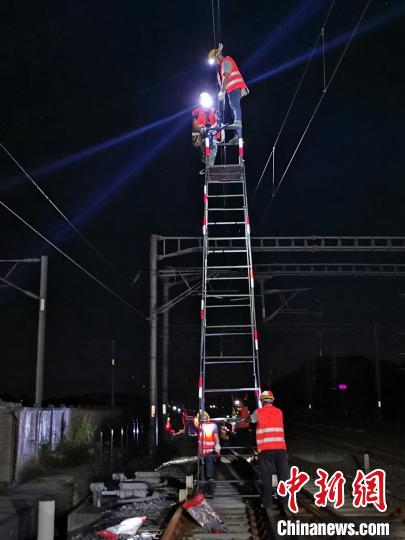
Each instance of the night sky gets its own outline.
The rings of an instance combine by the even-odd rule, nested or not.
[[[197,173],[201,167],[190,141],[191,117],[189,111],[162,125],[62,167],[42,167],[195,106],[201,90],[215,91],[215,70],[206,63],[206,55],[213,43],[210,0],[162,2],[51,0],[17,2],[5,0],[0,7],[2,80],[1,85],[1,141],[53,200],[128,281],[118,276],[78,237],[4,153],[0,152],[1,200],[143,313],[148,312],[148,247],[150,234],[193,236],[200,235],[202,179]],[[405,202],[404,149],[405,103],[404,45],[405,1],[373,0],[359,32],[352,43],[269,212],[261,219],[271,193],[271,174],[266,175],[250,209],[254,235],[405,235],[403,212]],[[0,258],[50,256],[45,398],[109,391],[109,344],[87,343],[117,339],[117,389],[124,393],[140,393],[148,382],[148,323],[93,282],[2,208],[1,212]],[[221,32],[226,52],[236,59],[252,92],[243,102],[248,188],[252,193],[282,122],[330,3],[325,0],[242,1],[221,0]],[[284,278],[273,281],[276,288],[309,287],[311,291],[298,298],[294,306],[324,313],[305,322],[379,323],[385,327],[384,355],[394,363],[400,362],[405,343],[399,336],[405,312],[405,300],[397,295],[405,290],[403,279],[367,278]],[[0,393],[31,398],[34,391],[37,303],[12,289],[0,288],[1,357]],[[184,394],[184,367],[197,377],[199,358],[199,334],[185,329],[184,324],[198,324],[199,305],[196,297],[175,309],[172,315],[171,381],[173,400]],[[277,147],[276,167],[280,178],[322,91],[322,59],[319,55],[312,63]],[[299,339],[296,334],[263,332],[263,372],[277,379],[297,368],[303,358],[316,353],[316,330]],[[326,28],[326,74],[330,75],[347,41],[337,38],[351,32],[366,4],[365,0],[336,0]],[[373,355],[372,337],[349,332],[340,338],[330,339],[341,355]],[[39,268],[21,265],[13,275],[14,282],[26,289],[38,291]],[[355,261],[404,262],[402,254],[377,254],[372,257],[342,256]],[[274,322],[300,322],[281,316]],[[187,380],[189,399],[196,393]],[[130,284],[140,271],[140,278],[131,288]],[[282,260],[272,253],[271,262]],[[1,266],[4,276],[9,267]]]

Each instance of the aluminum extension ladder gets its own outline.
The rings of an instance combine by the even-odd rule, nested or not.
[[[218,399],[224,394],[240,396],[245,393],[255,396],[255,402],[259,405],[260,382],[258,356],[258,337],[255,308],[254,283],[245,169],[243,155],[243,139],[239,138],[236,163],[232,164],[206,166],[204,192],[203,245],[203,268],[201,310],[201,343],[199,393],[199,403],[200,415],[205,410],[211,414],[207,401]],[[205,154],[207,163],[210,153],[210,144],[209,137],[205,138]]]

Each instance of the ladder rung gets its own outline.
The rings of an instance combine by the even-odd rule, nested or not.
[[[215,294],[208,294],[207,293],[206,298],[212,297],[217,298],[250,298],[250,295],[248,294],[226,294],[219,293]]]
[[[231,361],[213,361],[205,362],[205,365],[218,365],[223,364],[221,365],[228,364],[236,364],[253,363],[253,360],[233,360]]]
[[[250,354],[249,356],[245,355],[220,356],[210,355],[211,356],[206,356],[205,359],[212,360],[220,358],[221,359],[252,359],[252,357]]]
[[[229,184],[234,183],[242,183],[245,181],[243,180],[229,180],[225,179],[221,180],[212,180],[208,179],[208,184],[221,184],[225,183]]]
[[[232,392],[251,391],[260,391],[260,389],[259,388],[251,387],[245,387],[243,388],[227,388],[209,389],[205,389],[205,393],[213,393],[228,392]]]
[[[211,329],[214,328],[251,328],[254,326],[251,324],[233,324],[229,325],[208,325],[205,327]]]
[[[209,198],[228,198],[243,197],[244,195],[244,193],[239,193],[241,194],[216,194],[206,196]]]
[[[247,335],[251,336],[253,334],[250,332],[220,332],[216,333],[206,333],[205,336],[207,337],[232,336],[243,335]]]
[[[243,225],[246,223],[243,221],[222,221],[218,222],[208,222],[208,224],[209,226],[214,225],[218,226],[223,225]]]
[[[250,304],[233,304],[231,305],[206,305],[206,309],[211,308],[231,308],[250,307]]]
[[[227,240],[245,240],[246,238],[245,234],[244,236],[240,236],[224,237],[208,237],[208,241],[212,241]]]
[[[237,249],[239,250],[233,249],[209,249],[208,252],[208,254],[217,253],[245,253],[248,251],[245,249]]]
[[[241,165],[234,163],[236,164],[222,164],[214,165],[210,167],[210,171],[218,171],[222,170],[226,171],[229,169],[234,169],[235,171],[239,170],[240,172],[241,168]],[[236,129],[237,127],[238,126],[234,126],[230,129]]]
[[[250,268],[250,266],[248,265],[227,265],[229,266],[221,265],[207,265],[207,268],[210,269],[243,269]]]
[[[207,277],[206,280],[209,281],[229,280],[248,280],[249,278],[249,276],[231,276],[227,277]]]
[[[209,207],[208,210],[209,211],[222,211],[226,212],[235,211],[244,211],[245,209],[245,207],[227,208],[213,208]]]

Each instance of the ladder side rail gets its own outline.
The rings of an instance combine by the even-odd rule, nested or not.
[[[252,348],[253,370],[253,383],[256,388],[260,388],[260,374],[258,350],[258,343],[257,326],[255,305],[254,284],[253,266],[251,245],[250,232],[250,225],[247,194],[245,171],[244,165],[242,165],[242,173],[244,181],[243,186],[245,213],[245,226],[246,242],[247,258],[248,272],[249,296],[252,330]],[[259,397],[257,392],[256,397],[257,406],[259,406]]]

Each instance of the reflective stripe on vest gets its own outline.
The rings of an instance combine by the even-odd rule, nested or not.
[[[226,91],[229,92],[234,90],[238,88],[243,89],[247,87],[235,61],[232,57],[226,56],[224,60],[230,62],[232,67],[231,68],[230,77],[228,82],[226,86]],[[221,63],[220,73],[222,81],[224,79],[224,75],[222,69],[222,65]]]
[[[273,428],[267,428],[257,429],[256,434],[267,433],[271,433],[271,432],[275,433],[276,432],[280,432],[284,433],[284,429],[282,428],[277,428],[271,427]]]
[[[266,450],[286,450],[286,445],[284,437],[283,415],[281,410],[271,405],[265,405],[263,408],[255,410],[258,418],[256,434],[257,447],[259,452]]]
[[[203,424],[201,429],[200,436],[200,441],[202,453],[205,455],[213,451],[215,447],[216,442],[215,441],[215,437],[214,433],[216,424],[210,423],[206,424]]]

